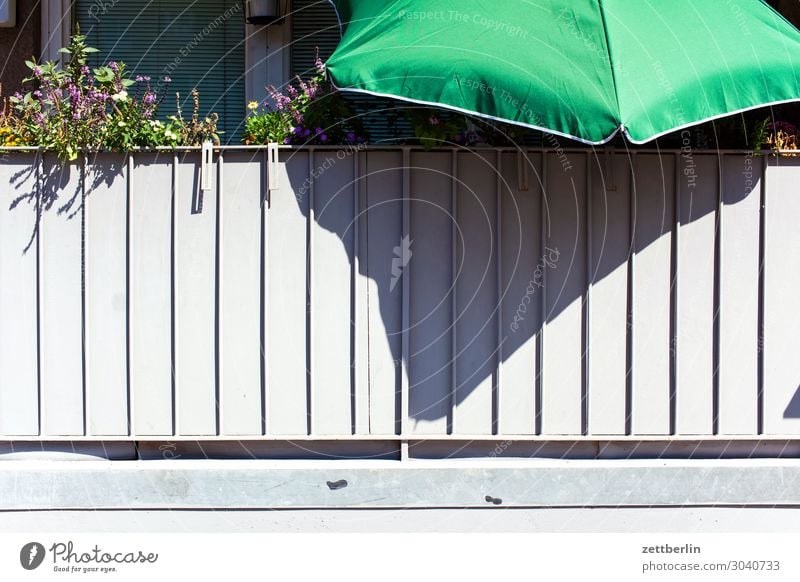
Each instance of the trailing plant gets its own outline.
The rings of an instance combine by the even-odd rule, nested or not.
[[[25,130],[25,125],[18,116],[14,114],[14,110],[8,99],[2,95],[2,85],[0,85],[0,146],[11,147],[25,146],[31,144],[31,137]]]
[[[757,124],[752,137],[754,150],[794,150],[798,149],[798,129],[794,124],[784,121],[771,121],[770,118],[766,118]]]
[[[188,120],[183,119],[180,95],[176,94],[177,106],[177,116],[170,116],[170,124],[166,126],[170,138],[176,136],[180,145],[187,146],[194,146],[201,145],[206,141],[211,141],[218,146],[221,132],[217,127],[219,119],[217,113],[212,113],[204,117],[200,116],[200,98],[198,89],[192,89],[191,94],[193,106],[192,115]]]
[[[427,150],[437,146],[447,146],[461,142],[461,145],[471,145],[477,141],[477,135],[470,135],[466,118],[462,115],[455,115],[443,110],[427,108],[409,108],[407,112],[416,138],[420,143]]]
[[[245,123],[244,142],[249,145],[275,143],[289,145],[361,144],[366,141],[363,125],[345,100],[328,79],[324,64],[317,55],[314,74],[308,81],[296,76],[296,86],[290,82],[285,93],[272,86],[268,87],[269,99],[262,104],[253,101],[248,105],[249,113]]]
[[[191,120],[184,120],[180,112],[165,122],[157,119],[158,110],[171,80],[167,76],[162,81],[163,90],[153,88],[148,76],[132,76],[124,63],[112,61],[91,70],[88,64],[90,56],[99,51],[86,45],[85,35],[77,34],[71,38],[69,46],[60,50],[63,57],[61,64],[51,61],[39,63],[35,60],[25,61],[32,74],[25,82],[34,82],[35,89],[23,95],[18,93],[10,99],[14,109],[3,127],[15,128],[16,143],[36,145],[56,153],[64,160],[75,160],[81,151],[113,150],[117,151],[164,146],[198,145],[207,138],[219,142],[216,113],[199,119],[199,95],[193,90],[194,110]]]
[[[478,145],[495,146],[513,146],[523,141],[526,136],[533,134],[533,130],[511,124],[505,124],[497,122],[491,122],[480,118],[472,117],[442,109],[423,108],[415,107],[406,110],[417,140],[426,150],[439,145],[455,145],[469,147]]]

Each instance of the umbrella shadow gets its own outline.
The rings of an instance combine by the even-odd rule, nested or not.
[[[789,419],[800,419],[800,387],[799,385],[794,395],[788,404],[784,412],[783,417]]]
[[[462,176],[451,175],[451,152],[420,153],[432,164],[417,164],[411,172],[410,199],[407,209],[410,232],[403,231],[403,168],[399,153],[362,153],[362,170],[355,183],[335,178],[328,168],[340,163],[352,166],[351,156],[337,158],[336,152],[318,153],[316,182],[333,181],[317,190],[327,193],[313,205],[315,225],[337,236],[352,267],[354,260],[353,229],[359,228],[358,275],[369,280],[368,317],[378,315],[381,322],[369,322],[371,349],[368,363],[370,390],[394,394],[395,430],[400,429],[402,370],[408,370],[410,421],[419,426],[432,423],[450,429],[458,422],[459,410],[471,397],[491,408],[491,419],[480,421],[487,430],[498,428],[498,386],[509,381],[526,385],[511,388],[517,393],[541,391],[541,355],[535,347],[545,328],[566,313],[585,313],[588,288],[629,266],[630,257],[669,237],[675,225],[673,189],[675,165],[652,163],[641,176],[631,178],[629,155],[620,152],[610,167],[601,152],[577,153],[562,161],[554,153],[549,162],[549,178],[543,175],[538,151],[522,159],[528,175],[524,186],[519,167],[507,167],[499,176],[492,164],[494,150],[459,153]],[[679,219],[685,225],[716,211],[716,196],[697,196],[688,191]],[[593,259],[587,266],[585,172],[569,173],[568,169],[582,164],[592,166]],[[308,192],[307,172],[289,172],[293,192]],[[344,219],[356,190],[362,191],[359,220]],[[496,191],[498,181],[504,193],[501,208],[503,232],[498,234]],[[735,204],[747,196],[734,188],[725,203]],[[635,195],[639,210],[627,197],[638,188],[648,188],[646,196]],[[451,207],[452,181],[457,180],[457,209]],[[498,370],[510,365],[516,370],[502,380]],[[586,370],[576,369],[577,374],[586,394]],[[408,302],[404,304],[403,277],[408,277]],[[300,211],[308,215],[308,202],[298,197]],[[404,329],[408,329],[409,349],[403,353]],[[506,161],[517,159],[515,152],[508,152]],[[383,155],[383,162],[367,161]]]

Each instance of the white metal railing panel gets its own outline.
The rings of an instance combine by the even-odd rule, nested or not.
[[[494,437],[512,440],[560,438],[791,435],[800,432],[800,369],[796,359],[800,249],[796,187],[800,164],[794,159],[727,154],[548,152],[424,150],[400,147],[360,151],[317,148],[280,150],[271,162],[262,150],[226,149],[212,153],[203,190],[200,151],[100,155],[63,166],[50,155],[13,153],[1,158],[0,269],[0,437],[97,438],[406,439]],[[46,209],[36,218],[38,199]]]

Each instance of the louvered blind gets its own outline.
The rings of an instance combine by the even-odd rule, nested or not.
[[[81,32],[88,36],[86,43],[99,49],[96,59],[124,61],[135,74],[151,76],[153,83],[167,75],[173,79],[160,111],[163,118],[176,112],[175,92],[180,92],[184,116],[190,116],[192,106],[190,91],[195,87],[200,91],[201,115],[216,111],[220,118],[220,129],[225,132],[221,137],[224,143],[238,143],[241,133],[241,124],[245,115],[245,54],[244,50],[245,26],[242,2],[238,0],[119,0],[115,2],[99,2],[95,0],[77,0],[75,13]]]

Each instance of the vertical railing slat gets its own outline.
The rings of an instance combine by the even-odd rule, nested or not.
[[[502,153],[498,148],[495,152],[495,214],[494,252],[495,256],[496,328],[496,362],[494,386],[492,401],[493,412],[492,423],[492,434],[499,434],[501,430],[501,395],[503,375],[504,352],[503,347],[504,341],[503,324],[504,320],[503,313],[503,232],[502,228],[503,210],[502,200],[503,196]]]
[[[674,416],[672,428],[676,434],[711,434],[713,429],[715,274],[716,223],[719,210],[719,188],[716,156],[688,151],[674,157],[677,186],[677,240],[673,247],[677,253],[675,260],[676,276],[674,297],[673,334],[670,349],[671,358],[674,362]]]
[[[546,300],[547,318],[545,344],[543,400],[543,433],[550,435],[578,435],[582,434],[583,372],[583,307],[586,282],[586,258],[585,158],[580,156],[570,159],[553,152],[547,155],[554,166],[549,169],[548,186],[552,195],[547,196],[548,226],[546,243],[543,248],[541,261],[546,275]]]
[[[39,238],[37,234],[37,215],[40,207],[39,176],[40,156],[36,153],[5,153],[0,160],[0,180],[4,186],[0,192],[0,434],[15,436],[35,436],[40,432],[39,411],[40,407],[38,363],[38,275],[37,271]]]
[[[760,190],[761,164],[764,158],[747,155],[726,155],[723,168],[722,215],[724,222],[720,238],[721,267],[719,341],[719,370],[718,433],[723,434],[758,434],[758,420],[759,300],[760,263]]]
[[[219,433],[218,419],[216,355],[216,330],[217,194],[217,169],[213,164],[208,167],[209,177],[208,190],[202,192],[200,183],[201,159],[195,154],[188,154],[177,164],[178,184],[175,196],[175,230],[174,234],[175,256],[175,382],[178,434],[182,436],[211,436]]]
[[[496,323],[497,311],[495,251],[496,219],[495,176],[492,168],[494,160],[489,153],[465,152],[460,155],[458,173],[460,185],[459,192],[459,226],[462,233],[464,265],[457,282],[458,311],[456,325],[458,349],[456,362],[457,378],[457,398],[456,421],[458,434],[481,435],[491,434],[493,429],[492,407],[494,394],[493,377],[497,364],[497,338]]]
[[[401,361],[399,366],[400,370],[400,386],[401,416],[400,435],[410,434],[409,397],[409,338],[410,316],[410,283],[411,271],[403,265],[401,284],[402,288],[401,325]],[[403,150],[402,186],[402,222],[400,259],[404,262],[403,257],[404,253],[402,241],[411,241],[411,170],[410,149],[406,146]]]
[[[458,383],[457,373],[458,343],[457,327],[458,315],[457,290],[460,271],[459,254],[460,245],[459,214],[458,194],[459,188],[458,165],[458,150],[453,148],[452,153],[450,178],[451,186],[451,213],[452,217],[451,234],[451,286],[450,290],[451,314],[450,336],[451,352],[449,364],[450,372],[450,389],[448,427],[448,434],[455,434],[456,430],[457,389]]]
[[[369,337],[369,305],[368,300],[369,280],[367,271],[369,267],[368,254],[368,219],[365,184],[367,180],[365,170],[367,166],[367,152],[356,151],[353,155],[354,159],[354,264],[354,298],[353,302],[354,316],[353,322],[355,367],[354,373],[356,408],[356,434],[371,434]]]
[[[219,255],[219,381],[221,434],[226,435],[260,435],[262,431],[261,322],[261,299],[262,215],[263,185],[260,157],[255,158],[249,153],[227,152],[218,159]]]
[[[268,434],[289,436],[306,435],[309,431],[308,370],[308,246],[309,202],[310,196],[309,151],[305,149],[284,154],[279,164],[270,164],[270,170],[278,173],[269,180],[278,187],[272,192],[271,205],[267,211],[266,238],[266,300],[265,319],[267,384],[266,423]]]
[[[361,240],[366,248],[367,298],[367,313],[369,340],[369,386],[370,430],[372,435],[399,435],[404,411],[401,399],[401,370],[404,366],[402,347],[402,281],[404,277],[403,258],[403,154],[399,150],[369,152],[365,171],[367,183],[366,188],[365,214],[367,223],[366,238]]]
[[[114,154],[95,154],[87,164],[87,191],[85,201],[85,274],[87,431],[90,436],[119,436],[128,434],[127,387],[127,324],[126,320],[127,288],[127,174],[129,170],[124,159]]]
[[[499,287],[498,341],[501,348],[498,352],[502,366],[501,389],[498,395],[498,406],[500,417],[499,433],[503,435],[529,435],[535,433],[536,401],[535,389],[537,370],[537,334],[540,324],[541,277],[542,269],[538,266],[542,255],[540,245],[540,189],[523,175],[539,175],[538,159],[534,163],[525,152],[502,152],[503,159],[500,170],[501,200],[499,218],[500,226],[501,280]]]
[[[410,431],[415,435],[446,435],[451,411],[452,323],[451,303],[452,276],[451,268],[452,254],[451,240],[454,221],[450,213],[452,190],[451,157],[450,153],[413,151],[410,156],[411,180],[410,223],[412,227],[408,246],[402,245],[395,257],[401,272],[409,274],[409,351],[408,355]]]
[[[630,225],[629,221],[630,199],[630,161],[628,156],[607,151],[598,155],[589,171],[596,170],[598,179],[592,180],[592,207],[586,222],[590,226],[591,252],[588,262],[590,266],[591,306],[589,313],[589,360],[588,427],[590,435],[624,435],[626,425],[626,394],[628,318],[628,271],[630,248]]]
[[[797,174],[800,170],[800,159],[793,157],[778,157],[773,160],[765,156],[765,163],[769,163],[767,170],[767,189],[765,195],[766,222],[765,226],[764,335],[764,363],[763,430],[766,435],[800,435],[800,359],[797,354],[800,343],[800,232],[797,225],[800,214],[800,197],[797,192]]]
[[[83,168],[81,163],[63,164],[53,156],[46,156],[43,162],[42,193],[45,204],[40,223],[40,261],[41,373],[43,436],[83,436],[85,432],[85,411],[83,361],[84,357],[82,272],[83,268],[82,238],[83,202]]]
[[[649,435],[665,435],[670,433],[670,388],[671,250],[671,237],[673,218],[673,185],[674,173],[665,171],[658,157],[646,154],[635,155],[636,188],[635,193],[634,269],[633,306],[633,408],[632,429],[634,434]]]
[[[311,270],[312,326],[312,368],[314,436],[339,436],[352,434],[353,429],[353,343],[351,313],[353,280],[352,266],[355,259],[353,252],[354,233],[353,224],[353,166],[347,158],[347,151],[318,150],[313,170],[318,177],[315,181],[311,255],[313,259]]]
[[[172,325],[172,227],[174,184],[177,169],[172,155],[138,154],[135,161],[130,160],[128,181],[130,204],[128,231],[129,235],[129,324],[131,431],[134,436],[164,436],[173,434],[174,415]]]

